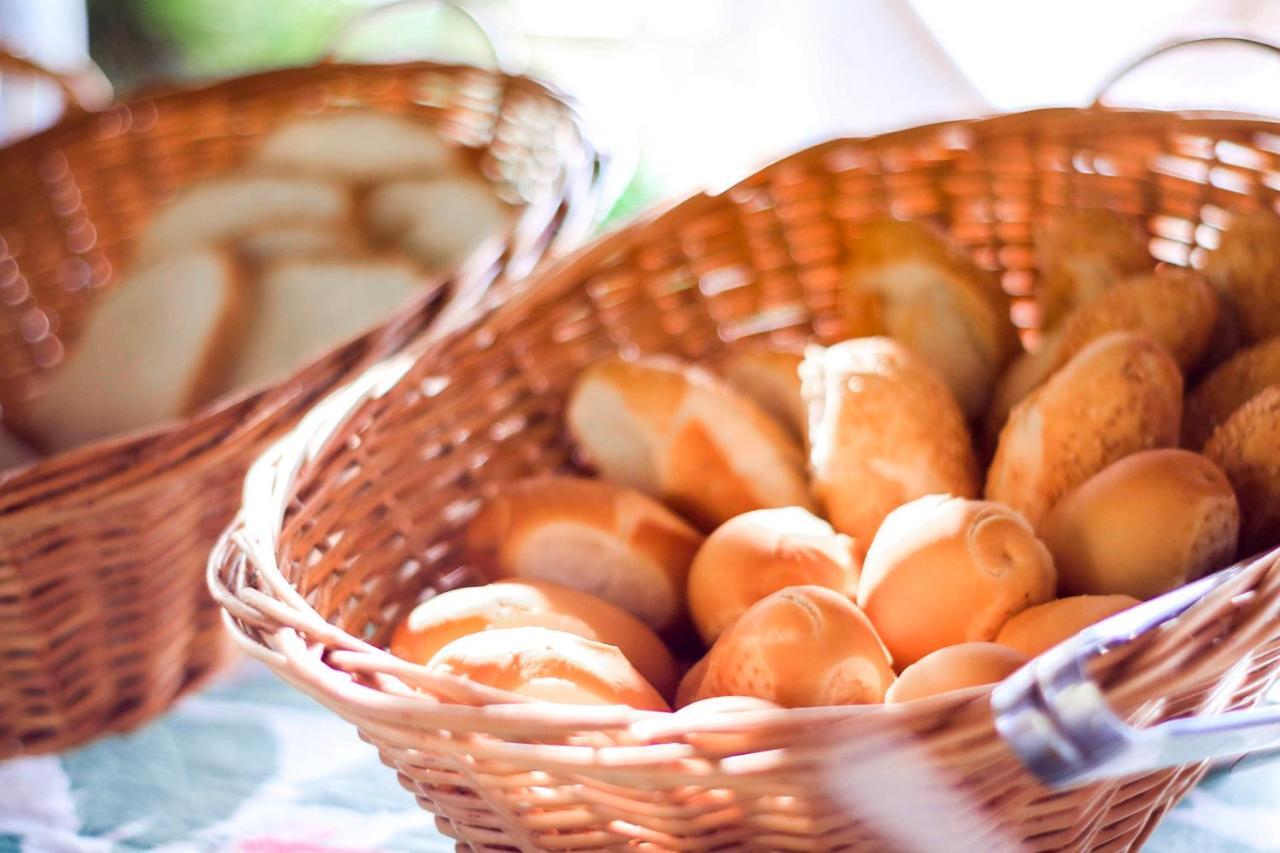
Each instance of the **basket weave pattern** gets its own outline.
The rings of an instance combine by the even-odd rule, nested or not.
[[[4,478],[0,494],[0,756],[65,748],[106,731],[130,727],[166,709],[175,697],[211,671],[230,650],[202,579],[207,553],[235,512],[248,462],[326,392],[422,332],[450,297],[484,287],[502,271],[523,275],[558,238],[578,239],[593,218],[599,161],[576,114],[561,95],[527,78],[462,66],[416,63],[390,66],[328,65],[271,72],[198,89],[155,94],[93,114],[77,114],[45,133],[0,151],[0,400],[11,401],[37,392],[99,297],[129,264],[134,241],[152,213],[184,185],[238,166],[263,134],[294,116],[357,105],[421,117],[473,151],[481,172],[505,199],[525,205],[510,236],[390,322],[315,361],[284,382],[216,403],[191,419],[54,457]]]
[[[719,195],[701,195],[602,240],[535,278],[527,291],[468,325],[436,330],[414,355],[383,364],[321,405],[256,464],[246,483],[244,508],[210,561],[210,583],[241,646],[354,724],[445,831],[475,850],[720,849],[770,850],[887,849],[900,843],[875,816],[834,798],[851,780],[832,781],[835,766],[872,775],[878,794],[926,817],[937,803],[884,768],[927,757],[948,789],[974,809],[952,849],[1123,850],[1139,847],[1161,817],[1204,773],[1200,764],[1057,792],[1046,790],[1025,771],[995,731],[985,687],[906,706],[813,709],[710,716],[526,703],[398,660],[378,647],[414,603],[430,593],[478,581],[464,559],[465,526],[482,498],[521,476],[583,467],[561,425],[567,391],[580,368],[609,353],[668,352],[700,360],[743,338],[837,340],[845,332],[833,306],[849,243],[862,221],[885,213],[936,220],[1024,297],[1036,286],[1030,231],[1046,211],[1074,205],[1106,205],[1143,216],[1159,258],[1175,263],[1196,262],[1229,210],[1272,203],[1279,185],[1280,125],[1230,118],[1092,109],[1050,110],[927,127],[871,139],[834,141],[781,160]],[[1280,667],[1280,568],[1274,555],[1262,559],[1176,621],[1098,659],[1092,672],[1115,708],[1134,725],[1243,707],[1253,703]],[[1024,299],[1016,308],[1024,325],[1036,320]]]

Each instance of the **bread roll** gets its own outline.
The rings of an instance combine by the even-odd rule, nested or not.
[[[1055,352],[1056,367],[1063,365],[1088,344],[1111,332],[1131,330],[1144,332],[1166,349],[1184,372],[1192,371],[1200,362],[1210,342],[1218,316],[1218,300],[1213,290],[1197,273],[1185,269],[1166,267],[1152,273],[1121,281],[1105,293],[1075,309],[1063,321],[1061,337]]]
[[[1036,526],[1057,501],[1102,468],[1132,452],[1176,444],[1181,416],[1182,376],[1170,355],[1150,338],[1137,333],[1117,332],[1102,337],[1087,346],[1014,409],[1000,436],[988,473],[986,498],[1012,506]]]
[[[577,379],[568,404],[567,419],[570,430],[606,479],[656,496],[708,529],[749,510],[780,506],[811,506],[803,469],[803,456],[792,437],[757,405],[708,372],[668,357],[647,357],[634,361],[612,358],[592,365]]]
[[[481,244],[508,229],[513,211],[497,198],[492,185],[482,179],[465,176],[453,176],[445,178],[398,180],[389,182],[374,189],[367,198],[366,213],[371,228],[382,237],[396,241],[403,249],[429,269],[447,269],[461,263]]]
[[[478,631],[533,626],[563,631],[618,648],[659,693],[667,696],[675,686],[675,666],[668,649],[651,629],[625,611],[597,597],[558,584],[534,580],[512,580],[446,591],[416,606],[392,636],[391,651],[399,657],[425,665],[444,646],[458,638]]]
[[[1154,264],[1148,250],[1146,236],[1136,220],[1110,210],[1098,208],[1061,210],[1051,215],[1033,234],[1039,273],[1036,296],[1041,308],[1041,328],[1050,328],[1075,307],[1087,303],[1127,277],[1149,271]]]
[[[675,708],[682,708],[691,705],[700,690],[705,673],[709,656],[705,655],[688,669],[678,684],[675,699]]]
[[[802,353],[780,350],[762,349],[731,352],[722,362],[721,371],[731,386],[753,401],[785,427],[798,442],[804,443],[807,431],[807,412],[802,398],[799,368],[803,357]]]
[[[357,182],[366,182],[394,177],[434,174],[449,168],[454,160],[451,150],[430,124],[407,117],[369,109],[350,108],[336,110],[290,120],[267,135],[261,143],[253,159],[254,166],[275,173],[309,174]]]
[[[1007,299],[994,275],[976,266],[971,259],[922,223],[886,219],[864,224],[852,244],[844,287],[838,292],[838,307],[851,337],[890,335],[925,361],[943,378],[967,416],[976,417],[985,411],[996,376],[1019,347]]]
[[[1186,374],[1202,363],[1210,345],[1219,311],[1218,299],[1211,287],[1194,272],[1176,268],[1162,268],[1155,273],[1124,280],[1102,294],[1072,310],[1045,339],[1042,346],[1035,354],[1015,360],[997,386],[988,426],[1002,427],[1010,409],[1088,344],[1108,333],[1127,330],[1144,332],[1167,350]]]
[[[1255,342],[1280,333],[1280,216],[1270,209],[1236,214],[1222,235],[1220,245],[1210,253],[1205,268],[1205,275],[1234,308],[1236,320],[1247,342]]]
[[[810,465],[814,493],[834,528],[853,537],[862,550],[869,546],[884,516],[903,503],[927,494],[942,493],[970,496],[976,493],[976,465],[963,415],[941,380],[925,363],[888,338],[864,338],[847,341],[828,348],[810,347],[801,368],[803,390],[810,414]]]
[[[428,295],[431,281],[404,259],[348,259],[318,258],[294,258],[267,265],[258,277],[254,295],[254,310],[248,313],[248,327],[225,386],[227,390],[253,388],[282,379],[314,358],[370,329],[391,316],[396,310]]]
[[[243,337],[246,295],[233,264],[217,252],[201,249],[175,253],[133,271],[99,301],[42,396],[14,409],[14,425],[46,451],[61,451],[112,436],[148,428],[187,414],[211,397],[221,382],[226,360]]]
[[[889,514],[867,553],[857,595],[857,602],[870,619],[899,667],[908,666],[940,648],[961,643],[990,641],[1012,614],[1053,598],[1056,580],[1052,557],[1025,519],[1007,507],[994,503],[933,495],[910,502]]]
[[[558,583],[597,596],[623,609],[658,631],[669,627],[681,616],[688,568],[702,542],[702,536],[672,512],[639,492],[601,481],[560,477],[541,477],[502,484],[500,491],[487,501],[469,527],[468,546],[485,571],[493,577],[537,579]]]
[[[885,703],[899,704],[967,688],[999,682],[1023,666],[1030,658],[1016,650],[1000,644],[988,642],[969,642],[939,649],[927,655],[904,669],[886,694]]]
[[[751,696],[789,707],[879,703],[894,678],[891,659],[866,616],[847,597],[821,586],[797,586],[778,591],[757,602],[721,636],[707,656],[706,668],[694,701],[717,696]]]
[[[1205,377],[1187,397],[1183,426],[1183,443],[1193,449],[1201,449],[1212,432],[1241,406],[1267,387],[1280,383],[1280,335],[1239,351]]]
[[[1029,657],[1034,657],[1066,640],[1091,625],[1140,603],[1137,599],[1124,595],[1083,595],[1059,599],[1027,609],[1011,618],[1001,629],[995,641],[1016,650]]]
[[[222,243],[249,235],[264,227],[319,225],[336,228],[350,227],[352,212],[350,193],[346,187],[327,179],[270,175],[228,175],[188,187],[171,202],[159,210],[146,227],[139,241],[138,255],[144,264],[179,250]]]
[[[609,705],[627,705],[641,710],[666,711],[670,708],[656,691],[616,647],[586,639],[575,634],[541,627],[516,627],[483,631],[458,638],[441,648],[426,665],[429,670],[465,678],[494,688],[545,701],[570,704]]]
[[[692,562],[688,579],[688,605],[693,621],[704,641],[709,645],[756,601],[787,586],[814,584],[851,596],[856,591],[858,564],[851,538],[835,532],[828,523],[797,506],[752,511],[731,519],[710,534]]]
[[[1231,482],[1239,501],[1241,515],[1240,554],[1248,554],[1280,544],[1280,385],[1273,385],[1262,391],[1238,409],[1212,433],[1205,446],[1205,455],[1220,467]]]
[[[1227,564],[1235,554],[1240,521],[1235,493],[1223,472],[1207,458],[1182,449],[1160,449],[1136,453],[1116,461],[1082,483],[1045,515],[1040,527],[1041,536],[1053,555],[1058,572],[1059,594],[1123,594],[1142,599],[1157,596]]]

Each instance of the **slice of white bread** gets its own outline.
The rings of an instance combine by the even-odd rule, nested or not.
[[[318,222],[263,227],[234,241],[234,247],[240,257],[252,264],[268,264],[299,256],[307,257],[348,255],[359,252],[363,247],[363,241],[353,228],[335,227],[333,223]]]
[[[372,191],[367,199],[366,214],[370,227],[382,238],[398,242],[403,249],[430,269],[442,269],[458,264],[487,239],[509,226],[512,210],[497,197],[490,184],[477,178],[456,176],[442,179],[413,179],[388,182]]]
[[[351,220],[351,197],[347,188],[335,182],[301,177],[237,175],[223,177],[190,186],[157,213],[146,228],[139,242],[138,255],[145,262],[194,245],[220,243],[250,233],[268,225],[272,227],[313,223],[340,224]]]
[[[113,435],[135,431],[180,416],[207,398],[217,384],[226,353],[234,346],[244,312],[243,291],[232,264],[219,252],[200,248],[171,256],[136,270],[100,301],[43,395],[20,408],[18,423],[47,450],[60,451]]]
[[[399,259],[356,259],[294,258],[266,266],[257,280],[253,291],[254,309],[248,318],[244,341],[228,377],[226,390],[241,389],[280,379],[318,355],[376,325],[412,299],[424,295],[429,280],[410,262]]]
[[[293,120],[276,129],[263,140],[253,161],[257,166],[279,173],[308,174],[358,182],[366,182],[410,175],[428,175],[447,170],[454,158],[450,147],[427,122],[371,110],[350,109],[331,112]]]

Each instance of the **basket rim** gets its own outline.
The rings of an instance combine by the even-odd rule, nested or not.
[[[512,253],[514,236],[538,214],[544,229],[532,246],[560,239],[555,207],[568,204],[590,208],[607,155],[597,149],[575,98],[551,84],[531,76],[464,64],[427,61],[375,63],[325,61],[193,84],[168,84],[149,91],[140,91],[97,112],[73,111],[45,130],[0,149],[0,160],[32,156],[67,135],[91,133],[102,115],[189,98],[235,97],[242,88],[293,81],[301,85],[319,75],[436,72],[455,74],[485,74],[559,103],[577,132],[582,157],[562,192],[542,205],[532,205],[520,220],[473,253],[458,269],[433,277],[431,290],[407,304],[392,318],[320,353],[283,379],[218,397],[192,414],[140,430],[99,440],[0,473],[0,526],[22,523],[33,512],[52,519],[60,512],[72,512],[89,500],[109,503],[126,498],[139,481],[120,481],[138,459],[164,452],[218,419],[236,419],[237,425],[214,443],[172,461],[163,474],[140,480],[147,485],[183,475],[194,465],[205,465],[239,451],[237,438],[269,428],[271,417],[295,398],[307,373],[335,359],[355,366],[379,355],[379,342],[393,339],[402,318],[440,310],[450,300],[464,296],[460,291],[486,288],[499,278]]]
[[[839,137],[797,149],[764,164],[745,178],[718,192],[698,192],[635,219],[537,272],[529,286],[497,305],[490,294],[483,309],[436,324],[409,349],[374,366],[315,405],[295,427],[272,444],[252,465],[246,477],[242,507],[210,555],[206,574],[210,591],[223,609],[223,622],[240,649],[270,666],[276,674],[350,720],[359,713],[367,721],[413,718],[425,728],[450,726],[496,734],[515,721],[573,732],[605,728],[627,732],[629,743],[612,750],[655,749],[654,741],[675,733],[714,732],[755,723],[799,728],[812,722],[835,723],[855,718],[874,726],[879,721],[935,715],[941,708],[953,714],[987,700],[996,685],[986,685],[901,705],[856,705],[707,714],[653,712],[624,707],[539,703],[454,676],[433,673],[354,636],[321,617],[279,570],[276,547],[295,481],[310,461],[324,454],[344,425],[376,400],[397,390],[412,364],[443,351],[468,331],[533,309],[576,287],[576,274],[631,243],[635,231],[675,228],[801,154],[855,144],[882,146],[955,128],[995,137],[1018,136],[1031,122],[1107,122],[1133,119],[1166,125],[1171,119],[1187,129],[1229,127],[1275,134],[1280,151],[1280,120],[1221,111],[1169,111],[1095,106],[1051,107],[970,119],[951,119],[866,137]],[[508,742],[503,748],[524,747],[545,767],[581,767],[566,752],[558,765],[555,750],[576,747]],[[408,690],[358,684],[347,672],[389,674]],[[1231,584],[1235,594],[1265,574],[1274,561],[1261,561]],[[1139,677],[1107,695],[1130,701],[1151,686]],[[1221,655],[1205,655],[1186,673],[1189,681],[1220,663]],[[1255,619],[1245,619],[1251,636],[1262,630]],[[648,769],[671,760],[671,755],[658,754]],[[253,626],[263,637],[255,640],[240,623]],[[329,663],[342,662],[345,673]],[[432,696],[414,687],[430,688]]]

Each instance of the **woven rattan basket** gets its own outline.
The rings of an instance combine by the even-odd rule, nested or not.
[[[602,240],[534,279],[520,296],[486,315],[437,330],[416,356],[386,362],[322,404],[256,464],[247,479],[242,513],[212,556],[209,580],[237,641],[286,679],[355,724],[445,832],[476,850],[719,849],[788,850],[916,848],[991,850],[1134,849],[1206,769],[1202,749],[1138,756],[1120,742],[1185,734],[1182,728],[1145,728],[1182,716],[1195,723],[1254,704],[1280,659],[1280,570],[1269,556],[1128,612],[1052,652],[993,692],[984,688],[906,705],[692,715],[524,703],[427,672],[381,651],[391,628],[422,596],[477,580],[463,561],[463,529],[482,498],[525,474],[578,468],[561,420],[567,389],[580,368],[609,353],[667,352],[701,360],[744,338],[835,340],[844,333],[833,304],[850,242],[864,220],[885,213],[938,221],[1020,295],[1035,290],[1031,227],[1049,211],[1080,204],[1105,205],[1143,217],[1159,258],[1189,264],[1230,210],[1273,204],[1280,185],[1280,124],[1221,116],[1098,109],[1048,110],[918,128],[874,138],[834,140],[783,159],[721,194],[698,196]],[[1089,735],[1108,737],[1073,752],[1072,720],[1052,720],[1054,688],[1069,685]],[[877,818],[888,799],[924,836]],[[941,786],[896,771],[931,765]]]
[[[557,241],[577,241],[594,219],[600,163],[575,109],[556,91],[525,77],[467,66],[419,62],[393,65],[324,64],[259,74],[202,87],[154,94],[93,113],[76,110],[54,128],[0,151],[0,399],[36,393],[46,371],[130,258],[133,242],[154,210],[184,184],[238,165],[265,132],[296,115],[359,105],[421,117],[472,151],[481,171],[506,199],[525,203],[511,233],[479,253],[439,290],[387,323],[308,365],[286,381],[214,405],[187,421],[57,456],[0,478],[0,755],[61,749],[104,732],[134,726],[164,709],[223,660],[229,647],[202,579],[208,550],[234,514],[248,463],[324,394],[426,329],[442,305],[462,291],[483,288],[500,273],[524,274]]]

